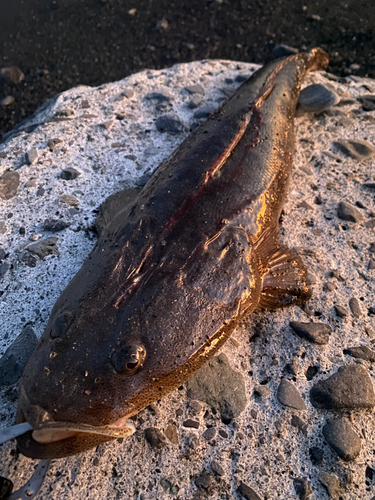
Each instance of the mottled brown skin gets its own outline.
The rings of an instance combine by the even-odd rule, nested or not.
[[[191,134],[171,156],[161,164],[139,195],[104,228],[95,247],[82,267],[55,304],[45,331],[23,374],[17,420],[26,420],[37,429],[49,421],[83,423],[99,427],[111,424],[121,417],[134,414],[180,385],[193,375],[224,342],[241,319],[258,307],[277,307],[305,301],[310,295],[305,269],[298,256],[279,244],[278,221],[285,198],[291,170],[294,144],[293,121],[301,83],[308,70],[324,68],[328,62],[326,54],[319,49],[271,63],[254,74],[223,107]],[[37,443],[28,432],[17,440],[23,454],[37,458],[55,458],[80,452],[106,441],[108,437],[81,434],[50,444]],[[142,368],[133,375],[118,370],[128,350],[140,345],[146,353]]]

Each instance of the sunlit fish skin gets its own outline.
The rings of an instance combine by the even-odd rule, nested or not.
[[[103,220],[110,220],[101,232],[98,242],[81,269],[57,300],[44,333],[22,376],[17,421],[26,421],[35,429],[17,439],[22,453],[33,458],[56,458],[80,452],[121,435],[132,434],[126,419],[182,384],[198,370],[221,346],[241,319],[258,307],[273,308],[303,302],[310,297],[305,268],[295,253],[280,245],[278,227],[292,166],[294,142],[293,121],[301,83],[307,71],[326,68],[328,56],[319,48],[265,65],[241,86],[227,103],[189,136],[171,156],[159,166],[145,187],[137,194],[134,189],[117,195],[115,204],[122,209],[113,218],[104,203]]]

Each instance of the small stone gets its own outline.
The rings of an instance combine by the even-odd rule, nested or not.
[[[194,450],[198,448],[200,443],[198,438],[195,434],[191,433],[187,435],[186,442],[187,446],[190,450]]]
[[[319,370],[317,366],[309,366],[306,371],[305,375],[307,380],[309,381],[313,379],[315,377]]]
[[[80,203],[78,199],[75,196],[71,195],[62,195],[59,197],[59,201],[68,205],[75,207],[80,205]]]
[[[216,109],[212,106],[207,105],[196,111],[193,116],[197,119],[205,119],[209,117],[214,113]]]
[[[156,91],[148,94],[146,94],[145,99],[148,100],[154,100],[160,103],[166,102],[170,102],[174,97],[170,92],[166,91]]]
[[[277,44],[272,48],[272,53],[275,58],[287,57],[287,56],[296,54],[300,51],[296,48],[285,44]]]
[[[219,432],[219,434],[222,438],[227,439],[228,437],[228,435],[226,431],[222,429],[219,429],[218,434]]]
[[[83,109],[87,109],[90,108],[90,104],[88,100],[85,99],[81,101],[81,106]]]
[[[346,461],[352,461],[358,456],[361,450],[361,440],[357,434],[356,434],[347,420],[343,418],[337,419],[328,419],[323,428],[323,435],[330,447],[337,453],[339,457]]]
[[[205,95],[205,91],[203,87],[199,84],[193,84],[195,85],[190,85],[183,88],[191,94],[199,94],[203,96]]]
[[[145,174],[136,180],[136,186],[143,187],[147,184],[148,180],[151,178],[151,174],[147,173],[149,174]]]
[[[294,385],[286,379],[282,378],[279,385],[277,392],[277,398],[280,403],[285,406],[299,410],[307,410],[304,402],[298,391]]]
[[[324,452],[321,448],[314,446],[309,449],[309,453],[310,459],[313,465],[317,465],[321,463],[324,457]]]
[[[146,156],[153,156],[159,153],[159,149],[157,147],[153,146],[150,146],[145,149],[143,154]]]
[[[370,349],[366,346],[362,345],[363,346],[351,347],[344,349],[343,353],[346,355],[350,355],[352,357],[362,359],[367,361],[374,362],[375,360],[375,352]]]
[[[357,223],[363,220],[363,215],[354,207],[349,203],[347,202],[340,202],[338,206],[337,213],[338,217],[343,220],[355,223]]]
[[[247,484],[241,482],[238,488],[237,487],[237,492],[244,498],[247,500],[261,500],[260,496],[250,487],[246,485]]]
[[[367,182],[369,183],[366,183],[362,184],[362,187],[373,190],[375,190],[375,183]]]
[[[190,109],[194,109],[198,107],[201,103],[202,102],[202,98],[198,95],[194,95],[191,99],[188,104],[188,106]]]
[[[17,67],[14,66],[10,67],[0,68],[0,75],[3,79],[9,83],[13,83],[17,84],[24,80],[25,76],[21,70]]]
[[[367,111],[366,112],[375,110],[375,95],[372,95],[371,94],[367,95],[361,96],[357,99],[361,102],[363,111]]]
[[[212,471],[218,476],[221,477],[225,475],[225,471],[224,470],[219,463],[215,460],[213,460],[211,464]]]
[[[5,253],[5,250],[1,248],[0,249],[0,262],[4,260],[7,256],[8,255],[6,251]]]
[[[145,429],[144,434],[145,432],[145,438],[149,445],[155,450],[160,450],[164,447],[166,443],[166,439],[164,435],[159,429],[152,427]]]
[[[301,431],[306,437],[307,435],[308,426],[301,418],[296,415],[292,415],[291,421],[291,425],[294,427],[295,427]]]
[[[157,21],[157,22],[154,28],[156,30],[166,30],[169,28],[169,24],[166,18],[164,16],[161,20]]]
[[[164,115],[157,118],[156,123],[156,127],[159,132],[164,132],[172,134],[178,134],[182,133],[185,129],[184,125],[177,115]]]
[[[129,99],[134,96],[134,90],[132,88],[128,87],[123,90],[122,94]]]
[[[37,190],[36,195],[39,196],[43,196],[45,192],[45,189],[43,187],[39,187]]]
[[[4,262],[0,264],[0,280],[4,277],[9,270],[10,268],[10,264],[8,262]]]
[[[31,253],[38,256],[43,261],[46,256],[54,254],[58,256],[60,253],[56,244],[59,238],[54,237],[50,237],[45,239],[40,240],[28,246],[26,250]]]
[[[111,147],[114,148],[123,148],[124,146],[124,144],[120,142],[115,142],[111,144]]]
[[[337,288],[336,284],[332,282],[326,282],[323,287],[323,290],[327,292],[331,292],[336,290]]]
[[[61,179],[66,180],[73,180],[77,178],[77,177],[81,175],[81,173],[72,167],[68,167],[61,172]]]
[[[340,495],[340,485],[338,477],[334,475],[330,474],[326,472],[323,472],[319,474],[319,480],[328,492],[331,499],[338,499]]]
[[[317,382],[310,392],[311,403],[317,408],[326,409],[349,409],[372,408],[375,404],[375,396],[372,382],[366,370],[363,366],[355,364],[340,367],[337,372],[332,375],[328,378]]]
[[[28,151],[27,150],[26,157],[27,163],[30,165],[35,164],[38,160],[38,150],[35,148],[33,148]]]
[[[198,429],[200,424],[199,423],[198,421],[195,421],[191,419],[187,419],[187,420],[183,422],[183,426],[189,428],[193,428]]]
[[[349,314],[348,310],[343,307],[339,305],[334,305],[335,312],[337,317],[342,318],[342,319],[347,317]]]
[[[110,130],[112,127],[114,123],[114,120],[110,120],[108,121],[107,121],[102,124],[103,126],[106,130]]]
[[[296,116],[299,116],[305,113],[320,113],[339,103],[340,98],[337,94],[321,84],[312,84],[302,90],[300,94],[297,106]]]
[[[369,142],[365,140],[350,140],[340,139],[339,141],[335,141],[331,144],[346,156],[358,161],[365,160],[371,158],[375,155],[375,147]]]
[[[43,224],[43,228],[47,231],[54,232],[58,232],[63,230],[68,227],[69,227],[69,223],[67,223],[64,221],[60,219],[60,220],[49,218],[51,219],[46,219]]]
[[[165,478],[163,478],[160,480],[160,484],[165,492],[171,495],[177,495],[177,494],[179,490],[179,486],[173,483],[172,481]]]
[[[3,106],[8,106],[14,103],[15,102],[15,98],[12,96],[8,95],[0,101],[0,104]]]
[[[33,255],[28,252],[24,252],[21,257],[21,261],[27,265],[27,266],[32,268],[36,267],[37,263],[37,258]]]
[[[172,444],[177,445],[179,444],[179,440],[177,428],[175,425],[171,424],[169,425],[168,425],[164,433],[167,438]]]
[[[354,317],[358,319],[359,318],[361,317],[362,313],[359,301],[354,297],[352,297],[349,301],[349,306]]]
[[[52,151],[57,145],[63,143],[63,141],[61,139],[57,138],[52,138],[54,139],[49,139],[47,143],[48,148]]]
[[[0,222],[0,234],[5,234],[7,231],[7,227],[5,223],[1,221]],[[1,192],[1,184],[0,185],[0,194]],[[1,183],[1,179],[0,182]],[[1,197],[1,193],[0,195]]]
[[[202,410],[202,405],[197,401],[190,401],[189,403],[189,407],[193,412],[193,413],[197,414],[201,412]]]
[[[271,392],[270,388],[264,385],[258,385],[254,387],[254,394],[259,397],[263,398],[268,397],[270,396]]]
[[[0,178],[0,197],[4,200],[8,200],[14,197],[17,193],[18,188],[20,183],[20,177],[18,172],[6,171]]]
[[[20,378],[27,363],[37,344],[37,338],[31,326],[27,325],[13,343],[8,348],[0,360],[0,388],[2,388],[16,383]]]
[[[208,491],[212,490],[213,484],[213,479],[211,475],[207,471],[203,471],[195,480],[194,482],[198,489],[203,489],[207,491]]]
[[[300,478],[294,478],[293,481],[294,486],[296,493],[300,500],[307,500],[313,492],[310,481],[309,482],[307,478],[304,477]]]
[[[291,321],[290,326],[299,337],[309,341],[309,342],[321,345],[324,345],[328,343],[332,329],[330,325],[322,323],[316,323],[310,322],[306,323]]]
[[[203,438],[207,440],[208,441],[212,440],[216,435],[216,429],[213,427],[206,429],[206,431],[202,434]]]

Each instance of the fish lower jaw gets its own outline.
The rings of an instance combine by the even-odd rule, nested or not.
[[[61,422],[50,422],[41,428],[32,431],[32,438],[36,441],[42,444],[46,444],[60,441],[66,439],[85,434],[91,434],[106,436],[110,439],[114,439],[122,437],[127,437],[131,435],[135,432],[135,427],[133,423],[127,420],[129,417],[123,417],[112,424],[102,427],[97,427],[86,424],[60,423]]]

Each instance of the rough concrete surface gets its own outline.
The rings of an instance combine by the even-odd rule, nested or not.
[[[54,461],[37,499],[63,499],[223,499],[258,498],[271,500],[306,498],[325,500],[331,497],[319,478],[324,472],[338,478],[341,498],[369,500],[374,496],[375,454],[373,408],[335,411],[315,408],[310,401],[310,389],[320,380],[326,379],[342,366],[360,363],[374,382],[374,372],[370,361],[351,357],[342,350],[363,345],[371,348],[375,337],[374,298],[375,207],[373,187],[375,171],[374,158],[359,159],[346,156],[331,144],[341,140],[365,140],[375,145],[375,113],[364,111],[358,98],[375,92],[375,81],[353,77],[339,80],[320,73],[310,75],[305,84],[321,83],[341,97],[340,103],[319,115],[307,114],[296,119],[296,150],[289,192],[282,219],[282,241],[300,253],[309,270],[314,293],[308,307],[255,312],[238,327],[221,351],[227,356],[232,369],[242,374],[245,382],[247,405],[236,419],[225,419],[205,402],[189,401],[185,386],[140,413],[135,421],[137,432],[130,438],[108,443],[86,453]],[[11,195],[2,186],[0,234],[0,256],[3,261],[0,285],[0,356],[9,346],[29,323],[39,338],[56,299],[80,267],[97,240],[93,230],[96,208],[112,193],[135,183],[150,172],[182,142],[196,122],[195,112],[216,107],[239,86],[237,75],[249,75],[257,66],[229,61],[204,61],[178,65],[163,71],[145,71],[99,88],[75,87],[52,100],[0,146],[0,175],[9,170],[20,174],[18,187],[12,178]],[[343,462],[324,440],[321,428],[339,412],[362,442],[359,456],[350,462]],[[25,483],[37,462],[18,455],[14,441],[0,447],[0,474],[11,479],[16,489]],[[332,326],[328,344],[318,345],[298,337],[289,325],[290,321],[305,322],[312,320]],[[287,378],[301,395],[307,409],[299,410],[283,406],[276,397],[281,378]],[[5,387],[0,394],[0,426],[12,425],[16,407],[15,387]],[[340,201],[350,203],[362,215],[354,221],[340,219],[337,212]],[[200,84],[206,92],[197,108],[188,106],[193,96],[183,87]],[[159,131],[156,120],[164,115],[173,115],[172,133]],[[45,227],[56,227],[55,223],[45,224],[46,219],[63,220],[62,229],[52,233]],[[356,297],[361,313],[354,316],[349,309],[349,300]],[[80,173],[68,179],[60,173],[68,168]],[[146,441],[145,429],[157,428],[146,433],[157,437]],[[35,247],[35,243],[48,238],[47,244]],[[147,98],[153,91],[165,97]]]

